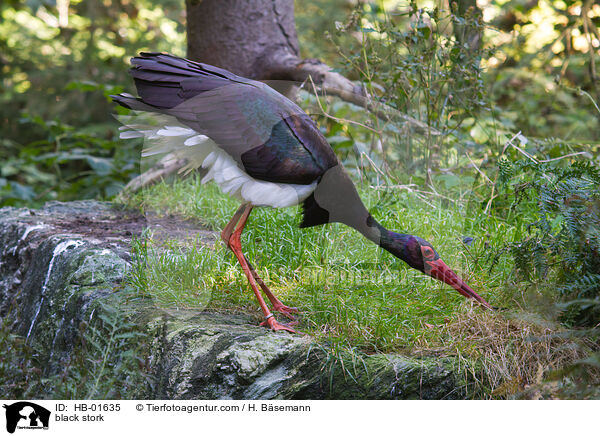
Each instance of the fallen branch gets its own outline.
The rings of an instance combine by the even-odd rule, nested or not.
[[[300,83],[311,81],[318,85],[322,94],[335,96],[343,100],[364,108],[385,122],[398,121],[405,122],[420,133],[438,136],[442,132],[412,117],[379,102],[374,101],[366,92],[364,86],[355,84],[344,76],[334,71],[327,65],[316,59],[299,60],[293,57],[294,61],[285,61],[279,60],[281,66],[270,73],[270,79],[283,80],[290,80]]]
[[[182,159],[175,156],[175,153],[170,153],[164,157],[154,166],[128,182],[119,195],[122,198],[126,199],[131,195],[144,187],[152,185],[159,182],[182,168],[188,163],[187,159]]]

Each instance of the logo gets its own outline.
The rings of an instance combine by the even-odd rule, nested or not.
[[[4,405],[6,417],[6,428],[9,433],[14,433],[16,429],[48,429],[50,415],[50,411],[41,406],[31,402],[22,401],[8,405]]]

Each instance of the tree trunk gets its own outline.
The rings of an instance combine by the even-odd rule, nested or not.
[[[362,89],[340,75],[332,71],[330,67],[315,59],[302,60],[299,56],[299,47],[294,18],[294,0],[186,0],[187,14],[188,58],[224,68],[242,76],[258,80],[275,80],[303,82],[310,76],[314,82],[329,93],[347,99],[365,97]]]
[[[281,70],[296,66],[299,60],[299,48],[294,19],[294,0],[186,0],[187,12],[188,58],[224,68],[242,76],[254,79],[268,79],[281,78]],[[290,76],[284,73],[286,80]]]

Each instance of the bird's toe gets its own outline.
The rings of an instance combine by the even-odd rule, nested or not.
[[[273,316],[270,316],[267,320],[263,321],[260,325],[261,326],[269,328],[273,331],[287,331],[287,332],[296,334],[297,332],[288,325],[279,323],[277,320],[275,320]],[[292,323],[289,324],[293,324],[293,321]]]
[[[292,315],[299,313],[299,309],[295,307],[289,307],[285,305],[281,304],[277,305],[277,304],[273,306],[273,310],[283,314],[285,316],[292,320],[295,320],[295,317]]]

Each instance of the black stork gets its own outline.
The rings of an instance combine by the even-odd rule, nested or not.
[[[352,181],[314,121],[297,105],[264,83],[243,78],[223,69],[161,53],[143,53],[131,59],[131,71],[139,97],[126,94],[112,96],[114,101],[138,114],[155,114],[155,125],[136,124],[135,115],[122,128],[121,138],[143,136],[157,143],[144,151],[146,156],[174,150],[189,159],[188,170],[202,166],[208,171],[202,182],[214,180],[223,191],[239,199],[242,204],[222,231],[221,238],[237,258],[261,307],[265,320],[260,324],[274,330],[294,331],[291,327],[276,320],[263,299],[259,287],[264,291],[274,310],[292,319],[298,310],[284,305],[267,287],[243,253],[240,236],[253,207],[266,206],[279,208],[302,204],[303,218],[300,227],[310,227],[337,221],[354,228],[368,239],[416,269],[448,284],[465,297],[474,299],[486,308],[492,308],[445,264],[430,243],[420,237],[388,231],[374,219],[363,204]]]

